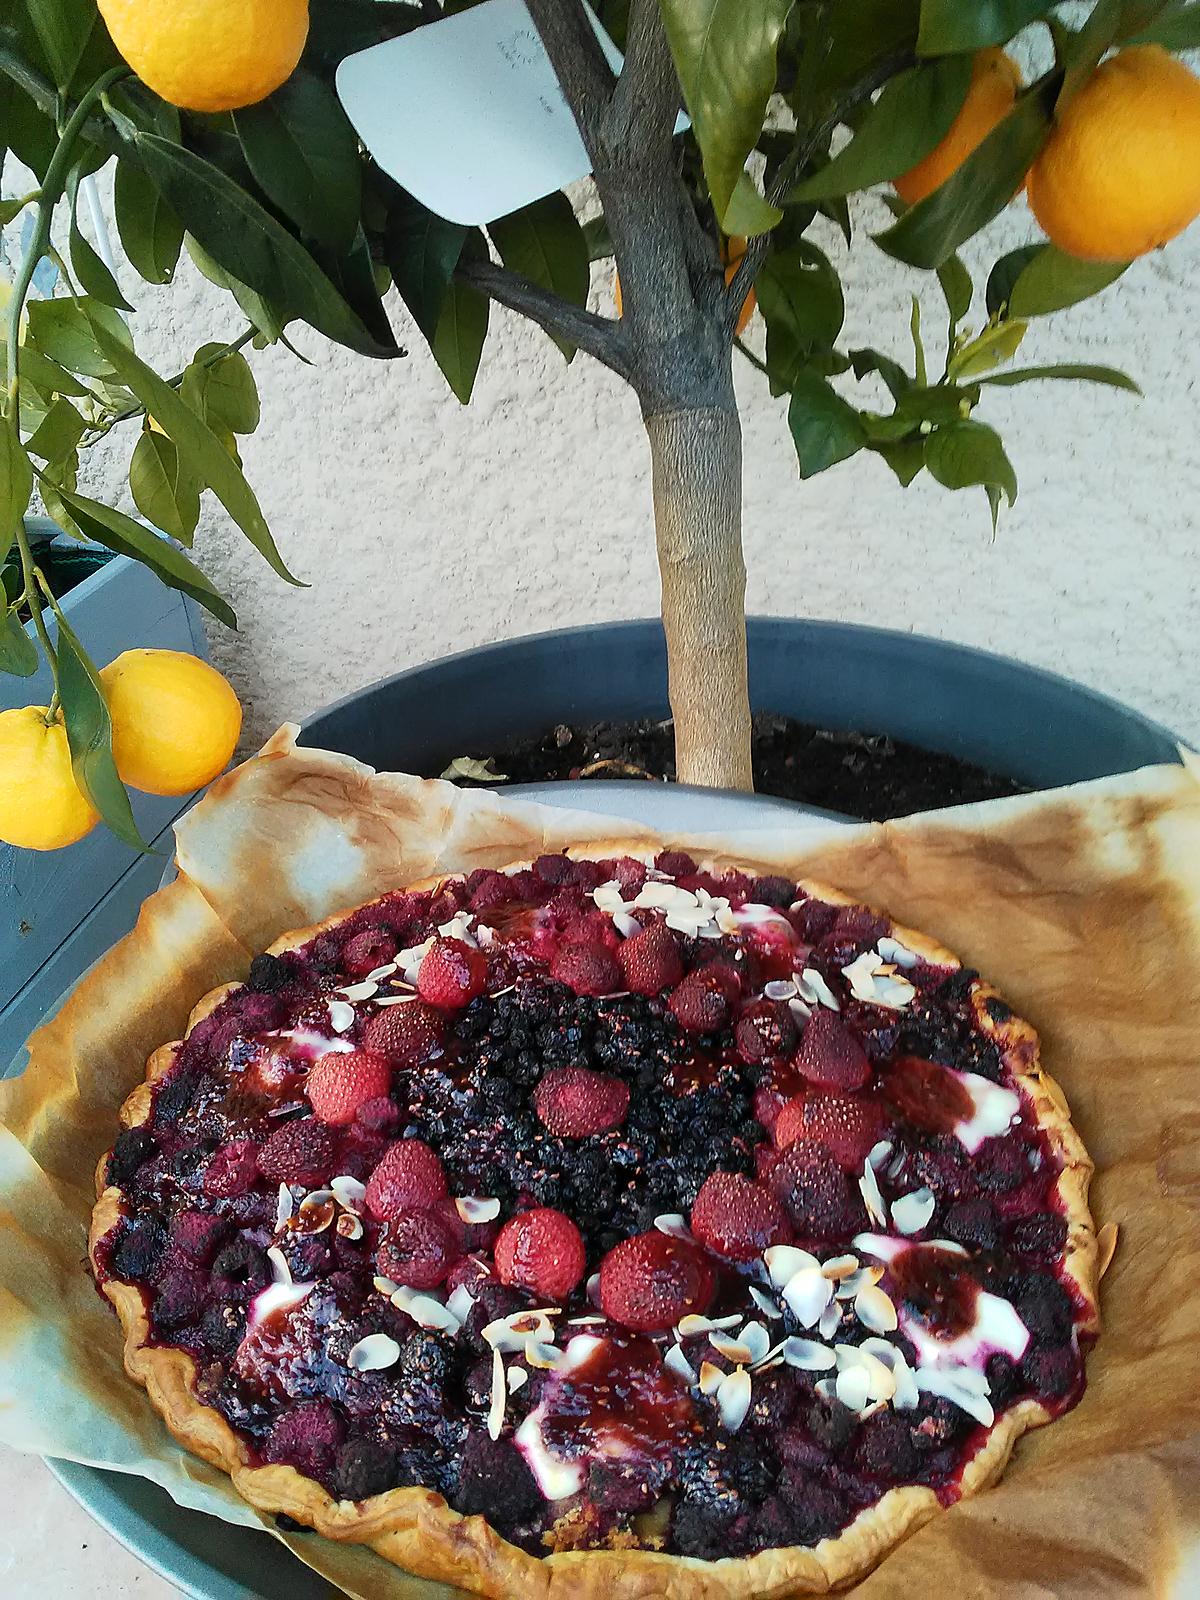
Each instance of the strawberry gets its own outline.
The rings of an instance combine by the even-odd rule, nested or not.
[[[421,1140],[410,1138],[397,1141],[388,1148],[367,1183],[365,1202],[368,1210],[378,1220],[392,1219],[409,1210],[430,1207],[446,1197],[448,1190],[444,1169],[436,1153]]]
[[[738,1020],[735,1031],[735,1041],[739,1055],[744,1062],[750,1065],[760,1064],[772,1058],[790,1055],[797,1043],[798,1033],[794,1018],[785,1003],[762,1000],[748,1007]]]
[[[598,996],[611,993],[618,989],[621,981],[621,969],[616,959],[604,944],[597,941],[589,940],[585,942],[563,944],[557,951],[551,964],[552,977],[570,987],[577,995]]]
[[[626,986],[631,992],[648,997],[655,997],[677,986],[684,976],[684,966],[678,939],[663,923],[654,923],[622,943],[618,955]]]
[[[484,992],[487,979],[487,959],[483,952],[457,939],[437,938],[422,960],[417,975],[417,988],[421,998],[429,1004],[447,1010],[463,1009]]]
[[[340,961],[341,968],[348,975],[355,978],[364,978],[377,968],[392,962],[397,952],[398,942],[389,931],[379,928],[368,928],[352,936],[343,948]]]
[[[454,1265],[462,1256],[461,1245],[447,1219],[430,1211],[413,1211],[394,1218],[384,1228],[377,1255],[380,1272],[395,1282],[419,1290],[433,1289],[443,1283]]]
[[[859,1173],[869,1152],[883,1135],[886,1121],[882,1108],[874,1101],[830,1091],[810,1093],[790,1100],[780,1112],[772,1130],[773,1139],[779,1149],[784,1150],[798,1138],[810,1138],[824,1146],[845,1170]]]
[[[623,1123],[629,1106],[630,1090],[622,1080],[610,1074],[579,1067],[552,1068],[545,1073],[534,1091],[533,1102],[536,1113],[546,1128],[557,1137],[577,1139],[618,1127]]]
[[[718,1255],[739,1262],[749,1262],[760,1256],[769,1246],[785,1242],[789,1234],[787,1219],[777,1198],[763,1185],[736,1173],[715,1172],[706,1179],[691,1209],[691,1227],[697,1237]]]
[[[734,1005],[740,993],[740,980],[732,969],[720,963],[713,963],[688,974],[671,994],[667,1005],[681,1027],[690,1032],[701,1033],[715,1033],[725,1028],[732,1018]]]
[[[827,1009],[818,1009],[806,1023],[794,1064],[805,1078],[823,1087],[853,1090],[861,1087],[869,1081],[871,1071],[868,1059],[856,1037],[836,1015]]]
[[[388,1095],[391,1086],[392,1068],[387,1059],[377,1051],[361,1048],[348,1053],[329,1053],[319,1058],[309,1070],[305,1084],[305,1091],[317,1117],[330,1126],[349,1126],[361,1106],[370,1101]]]
[[[495,1243],[494,1256],[497,1273],[503,1283],[526,1289],[545,1300],[558,1301],[569,1295],[583,1277],[586,1267],[585,1243],[576,1224],[562,1212],[549,1208],[538,1208],[516,1214],[506,1222]]]
[[[603,1259],[600,1269],[600,1302],[605,1315],[621,1325],[643,1333],[666,1332],[685,1315],[705,1313],[711,1303],[717,1282],[714,1270],[701,1251],[688,1241],[653,1231],[631,1237],[615,1246]]]
[[[409,1068],[422,1065],[441,1054],[445,1023],[444,1017],[420,1000],[381,1009],[366,1022],[360,1035],[364,1047],[378,1051],[398,1067]]]
[[[258,1168],[263,1177],[274,1184],[295,1183],[311,1188],[322,1184],[332,1175],[335,1152],[334,1137],[323,1122],[307,1117],[301,1120],[285,1123],[273,1132],[258,1152]]]

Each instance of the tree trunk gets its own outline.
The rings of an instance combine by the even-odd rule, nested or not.
[[[648,415],[645,422],[651,448],[655,521],[662,590],[662,613],[668,652],[670,701],[675,723],[677,778],[684,783],[750,791],[752,786],[745,613],[745,571],[741,540],[742,484],[742,436],[736,408],[670,409]]]

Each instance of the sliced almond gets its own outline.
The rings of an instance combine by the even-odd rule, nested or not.
[[[957,1373],[951,1369],[946,1371],[918,1368],[915,1376],[918,1388],[923,1392],[932,1393],[950,1401],[985,1426],[990,1426],[994,1419],[994,1409],[986,1396],[974,1392],[960,1382],[956,1382]]]
[[[817,1325],[817,1333],[824,1339],[831,1339],[840,1328],[842,1313],[841,1307],[837,1301],[833,1300],[821,1315]]]
[[[913,1409],[919,1402],[919,1393],[914,1374],[900,1349],[881,1338],[874,1337],[864,1340],[860,1348],[880,1361],[892,1374],[895,1384],[895,1389],[891,1404],[897,1410]]]
[[[787,1339],[782,1346],[782,1358],[787,1364],[800,1370],[811,1371],[829,1370],[835,1366],[836,1360],[833,1350],[815,1340],[794,1336]]]
[[[822,1274],[835,1282],[844,1278],[858,1270],[860,1264],[857,1256],[848,1253],[836,1257],[830,1258],[821,1264]]]
[[[366,1186],[358,1179],[349,1175],[340,1175],[331,1180],[330,1189],[337,1202],[342,1208],[355,1214],[361,1214],[365,1202]]]
[[[281,1183],[279,1187],[276,1216],[276,1231],[281,1230],[288,1222],[294,1213],[295,1207],[294,1198],[288,1185]]]
[[[394,1365],[400,1356],[400,1345],[393,1339],[384,1333],[375,1333],[366,1336],[355,1344],[347,1354],[347,1366],[355,1372],[366,1372],[386,1369]]]
[[[293,1281],[291,1270],[283,1251],[278,1246],[272,1246],[266,1252],[267,1258],[271,1264],[273,1282],[279,1284],[290,1285]]]
[[[1116,1251],[1118,1240],[1118,1229],[1116,1224],[1110,1222],[1102,1225],[1097,1234],[1098,1259],[1097,1257],[1098,1275],[1102,1278],[1110,1266]]]
[[[377,984],[395,973],[397,969],[397,963],[393,961],[382,965],[374,969],[367,974],[363,982],[373,982]]]
[[[910,1236],[917,1234],[929,1224],[936,1208],[936,1198],[930,1188],[922,1187],[895,1200],[891,1207],[892,1224],[901,1235]]]
[[[364,1227],[361,1217],[349,1212],[343,1212],[338,1218],[336,1225],[336,1231],[338,1235],[352,1242],[361,1239],[364,1233]]]
[[[724,1370],[709,1362],[703,1361],[699,1370],[698,1381],[701,1392],[706,1395],[714,1395],[726,1375]]]
[[[456,1335],[461,1325],[457,1317],[444,1305],[431,1296],[417,1293],[402,1286],[391,1298],[394,1305],[412,1318],[419,1326],[432,1331],[442,1331]]]
[[[723,1425],[730,1432],[737,1432],[745,1420],[750,1407],[752,1396],[752,1383],[750,1375],[740,1366],[735,1371],[724,1376],[715,1396],[717,1408]]]
[[[537,1340],[530,1340],[525,1343],[523,1350],[524,1360],[528,1366],[540,1370],[552,1370],[561,1364],[564,1358],[564,1352],[551,1343]]]
[[[492,1321],[483,1328],[482,1337],[494,1349],[507,1354],[523,1350],[528,1341],[552,1342],[554,1338],[554,1328],[548,1316],[543,1311],[522,1311]]]
[[[813,1004],[818,1003],[836,1012],[840,1011],[840,1004],[830,988],[824,976],[815,968],[804,968],[802,975],[802,980],[799,986],[801,999]]]
[[[860,1268],[839,1282],[836,1288],[836,1298],[843,1301],[853,1300],[865,1287],[878,1283],[884,1275],[883,1267],[873,1265]]]
[[[750,1364],[754,1358],[751,1348],[739,1339],[735,1339],[720,1331],[709,1334],[709,1343],[716,1352],[734,1364],[745,1365]]]
[[[880,1191],[874,1168],[869,1159],[864,1161],[863,1173],[857,1182],[869,1215],[874,1222],[881,1226],[886,1226],[888,1218],[887,1206]]]
[[[400,1290],[401,1286],[386,1277],[376,1275],[373,1279],[373,1285],[377,1292],[391,1300]]]
[[[688,1361],[680,1345],[676,1342],[664,1358],[664,1365],[682,1379],[690,1387],[694,1387],[697,1383],[699,1377]]]
[[[378,991],[378,983],[369,979],[365,979],[354,984],[339,989],[335,992],[349,1002],[356,1002],[371,999]]]
[[[751,1365],[763,1360],[770,1350],[772,1341],[769,1332],[762,1323],[753,1320],[747,1322],[738,1335],[739,1342],[751,1352],[750,1361]]]
[[[860,1289],[854,1300],[854,1311],[859,1321],[873,1333],[882,1334],[894,1331],[899,1327],[896,1309],[890,1297],[875,1284],[867,1284]]]
[[[656,1230],[668,1236],[691,1241],[692,1235],[687,1220],[682,1214],[667,1213],[655,1217],[653,1225]]]
[[[910,969],[918,965],[921,960],[920,956],[891,936],[882,936],[877,942],[877,948],[883,961],[893,963],[905,969]]]
[[[570,1319],[566,1325],[573,1327],[589,1326],[600,1325],[606,1323],[608,1319],[604,1316],[600,1315],[586,1315]]]
[[[705,1316],[696,1314],[688,1314],[683,1317],[677,1326],[676,1332],[680,1338],[686,1338],[719,1330],[724,1330],[738,1325],[743,1319],[736,1314],[716,1319],[711,1319]]]
[[[523,1367],[514,1364],[507,1369],[507,1387],[510,1395],[516,1392],[528,1381],[529,1374]]]
[[[462,1221],[470,1225],[492,1222],[500,1215],[501,1203],[498,1198],[472,1197],[459,1197],[454,1202],[456,1210]]]
[[[885,1138],[880,1140],[871,1148],[866,1159],[873,1169],[878,1170],[892,1152],[893,1146],[891,1141]]]
[[[827,1402],[832,1402],[836,1395],[836,1381],[832,1378],[825,1378],[817,1381],[814,1387],[817,1394]]]
[[[462,1283],[448,1296],[446,1304],[448,1309],[462,1324],[466,1320],[475,1303],[475,1299],[466,1283]]]
[[[782,1290],[783,1299],[804,1328],[815,1327],[833,1295],[833,1283],[822,1275],[819,1266],[803,1268],[792,1277]]]
[[[775,1287],[781,1289],[802,1269],[813,1268],[820,1270],[820,1264],[815,1256],[809,1252],[793,1246],[779,1245],[768,1248],[763,1255],[770,1280]]]
[[[839,1370],[835,1383],[835,1392],[838,1399],[851,1410],[858,1412],[870,1402],[870,1383],[865,1367],[857,1366]]]
[[[384,1008],[413,1002],[419,999],[419,995],[414,992],[402,994],[394,994],[386,996],[379,996],[375,1002],[377,1006]]]
[[[642,931],[642,923],[630,914],[622,910],[617,910],[612,915],[612,922],[623,938],[632,938]]]
[[[499,1440],[503,1427],[507,1397],[507,1384],[502,1356],[499,1349],[493,1349],[491,1398],[487,1426],[488,1435],[494,1440]]]
[[[314,1235],[323,1231],[333,1224],[337,1210],[331,1190],[313,1192],[303,1200],[288,1225],[290,1231],[303,1235]]]
[[[585,1284],[585,1292],[590,1303],[598,1307],[600,1303],[600,1276],[598,1272],[590,1275]]]
[[[354,1007],[346,1001],[334,999],[327,1002],[331,1026],[336,1033],[345,1033],[353,1026],[355,1019]]]
[[[750,1285],[749,1292],[751,1297],[761,1314],[772,1320],[779,1320],[783,1314],[777,1302],[764,1291],[756,1285]]]
[[[763,994],[765,998],[774,1001],[785,1001],[794,998],[797,994],[797,986],[794,980],[784,979],[770,980],[764,985]]]

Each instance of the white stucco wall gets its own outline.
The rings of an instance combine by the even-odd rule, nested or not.
[[[348,355],[302,329],[298,341],[316,364],[307,368],[281,348],[252,356],[264,399],[261,431],[244,445],[245,464],[288,561],[313,587],[301,592],[282,584],[214,506],[206,510],[196,545],[200,559],[240,612],[239,635],[212,629],[212,651],[247,703],[249,740],[393,670],[471,645],[552,626],[651,613],[658,606],[646,452],[633,394],[584,356],[568,368],[540,332],[496,308],[474,403],[466,410],[450,395],[399,301],[390,308],[409,357],[386,366]],[[1200,619],[1196,508],[1200,500],[1200,388],[1194,338],[1199,315],[1200,224],[1166,251],[1140,262],[1106,295],[1030,330],[1020,362],[1078,359],[1120,365],[1142,382],[1146,398],[1073,383],[992,390],[978,416],[999,426],[1019,475],[1022,494],[993,539],[982,492],[951,495],[925,479],[902,492],[880,460],[863,456],[805,485],[798,481],[784,406],[740,359],[739,386],[746,440],[745,532],[751,610],[875,622],[979,645],[1063,672],[1142,708],[1193,740],[1200,740],[1200,690],[1195,665]],[[945,313],[935,283],[901,268],[870,245],[865,227],[850,259],[832,231],[820,241],[845,265],[847,343],[905,353],[910,289],[921,289],[935,353]],[[239,332],[238,310],[184,266],[172,292],[159,294],[121,273],[140,310],[135,325],[140,351],[165,371],[183,362],[199,342]],[[980,307],[986,262],[1036,234],[1022,203],[998,222],[974,254]],[[87,490],[130,506],[114,446],[92,454],[82,476]],[[593,302],[611,308],[611,268],[596,267]]]

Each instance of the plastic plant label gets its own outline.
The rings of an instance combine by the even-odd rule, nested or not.
[[[373,159],[399,184],[432,211],[451,221],[470,226],[488,223],[588,175],[592,167],[547,53],[522,0],[486,0],[481,4],[344,59],[337,72],[337,91],[347,114]],[[614,71],[620,71],[622,55],[592,15],[592,24]],[[677,128],[689,125],[682,113]]]

